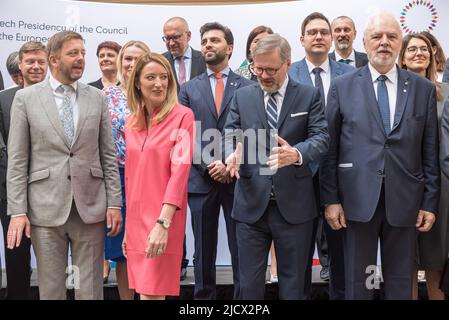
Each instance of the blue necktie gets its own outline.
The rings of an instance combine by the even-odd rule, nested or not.
[[[278,114],[276,98],[277,92],[271,94],[267,104],[267,108],[266,109],[268,125],[269,125],[270,129],[276,129],[277,127]]]
[[[380,75],[377,79],[378,83],[377,84],[377,91],[378,105],[382,120],[385,132],[388,136],[391,130],[390,123],[390,113],[388,93],[387,88],[385,82],[388,78],[384,75]]]
[[[323,70],[322,68],[318,67],[317,67],[313,69],[312,72],[315,76],[315,87],[318,88],[321,96],[321,100],[323,108],[324,111],[325,103],[325,96],[323,84],[320,74]]]

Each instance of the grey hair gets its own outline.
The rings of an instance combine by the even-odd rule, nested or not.
[[[268,53],[273,51],[279,49],[280,58],[283,63],[291,59],[291,47],[286,39],[278,34],[273,34],[262,38],[257,43],[252,53],[252,58],[260,54]]]
[[[7,57],[6,64],[7,69],[9,74],[12,75],[18,74],[20,73],[19,64],[19,53],[18,51],[14,51]]]

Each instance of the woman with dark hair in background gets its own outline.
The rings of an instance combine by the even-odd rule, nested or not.
[[[98,45],[96,54],[98,59],[99,66],[102,73],[102,77],[96,81],[88,84],[101,90],[108,87],[112,85],[118,86],[120,84],[117,77],[117,58],[121,48],[119,44],[113,41],[104,41]]]
[[[254,28],[250,33],[247,40],[246,47],[246,59],[239,68],[235,70],[235,74],[236,73],[248,79],[255,81],[257,81],[257,77],[250,71],[250,65],[252,61],[251,53],[257,42],[262,38],[270,34],[273,34],[272,28],[261,25]]]
[[[443,268],[448,255],[448,226],[449,204],[449,195],[447,191],[449,188],[449,180],[443,174],[441,177],[441,188],[440,205],[436,221],[429,232],[419,234],[417,247],[418,261],[417,270],[421,270],[425,270],[426,282],[429,300],[444,299],[444,294],[439,288],[439,284]],[[441,131],[441,123],[444,105],[448,101],[449,93],[449,85],[440,83],[436,81],[436,64],[431,42],[424,33],[410,34],[403,38],[402,47],[398,59],[400,66],[405,69],[419,74],[428,79],[436,85],[438,117]],[[413,298],[418,299],[418,276],[416,271],[414,278],[414,285]]]

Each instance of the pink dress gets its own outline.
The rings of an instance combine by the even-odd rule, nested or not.
[[[129,287],[140,294],[153,295],[178,296],[180,291],[180,274],[186,219],[188,178],[193,155],[194,129],[194,116],[192,110],[178,104],[161,123],[152,126],[148,136],[146,128],[140,131],[125,128],[126,145],[125,180],[127,211],[126,220],[126,237]],[[164,203],[176,205],[177,209],[173,217],[168,233],[168,242],[166,251],[160,256],[152,259],[146,258],[145,251],[148,237],[160,214],[162,207]]]

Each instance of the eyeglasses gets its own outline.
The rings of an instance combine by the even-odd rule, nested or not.
[[[168,43],[171,40],[175,42],[179,41],[183,35],[183,33],[181,34],[170,36],[163,36],[162,39],[163,41]]]
[[[408,53],[413,54],[415,54],[420,50],[422,54],[428,54],[429,52],[429,48],[426,46],[419,47],[415,46],[411,46],[406,49]]]
[[[306,33],[307,35],[312,37],[316,37],[319,32],[323,37],[329,36],[331,34],[329,30],[323,29],[320,30],[316,29],[309,29],[311,30],[307,30]]]
[[[263,73],[264,71],[267,75],[271,76],[274,76],[282,66],[282,65],[278,68],[263,68],[252,65],[250,65],[250,69],[252,73],[258,76],[261,76]]]

